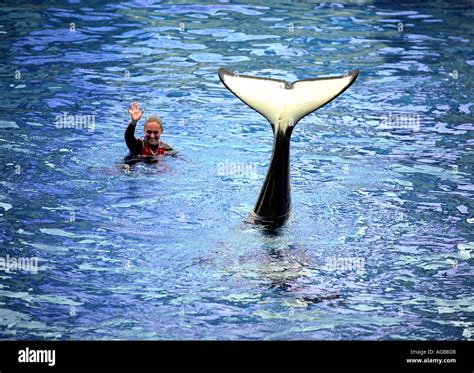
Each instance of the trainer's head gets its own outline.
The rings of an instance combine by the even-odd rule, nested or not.
[[[151,116],[146,119],[144,127],[144,131],[145,139],[149,144],[153,145],[157,145],[159,144],[160,136],[163,132],[163,128],[161,118],[160,118],[156,116]]]

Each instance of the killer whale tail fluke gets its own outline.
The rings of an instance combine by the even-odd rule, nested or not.
[[[270,163],[266,176],[253,212],[249,218],[252,222],[274,227],[281,226],[289,217],[291,204],[290,177],[290,143],[291,135],[294,125],[305,116],[327,104],[341,94],[354,82],[358,75],[358,71],[354,70],[341,76],[310,79],[288,83],[282,80],[269,79],[235,74],[221,68],[218,72],[219,77],[226,88],[242,101],[265,117],[271,124],[274,134],[273,149]]]
[[[346,90],[354,82],[358,75],[358,70],[354,70],[341,76],[317,78],[297,81],[292,83],[288,83],[282,80],[271,79],[235,74],[222,68],[217,72],[223,84],[237,97],[250,107],[263,115],[274,127],[281,127],[294,126],[300,119],[330,102]]]

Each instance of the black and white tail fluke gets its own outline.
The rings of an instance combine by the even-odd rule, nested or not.
[[[302,118],[333,100],[348,88],[358,76],[358,71],[354,70],[341,76],[301,80],[291,83],[279,80],[234,74],[222,68],[217,72],[223,84],[236,96],[253,109],[260,113],[273,125],[275,129],[284,128],[289,125],[293,126]]]
[[[358,75],[358,71],[354,70],[341,76],[301,80],[291,83],[279,80],[234,74],[222,68],[218,72],[221,81],[230,91],[247,105],[261,114],[270,122],[274,131],[274,138],[272,159],[253,214],[254,221],[266,223],[280,223],[286,220],[290,211],[291,198],[289,176],[289,154],[291,133],[296,123],[305,116],[327,104],[346,90],[354,82]]]

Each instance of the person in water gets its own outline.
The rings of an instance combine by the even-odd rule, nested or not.
[[[135,138],[135,133],[136,125],[143,115],[144,109],[140,110],[140,102],[133,102],[127,111],[131,118],[131,120],[124,134],[126,144],[132,155],[148,158],[153,158],[164,155],[175,155],[176,153],[171,146],[160,140],[160,137],[163,132],[163,127],[161,119],[156,116],[151,116],[146,119],[144,126],[144,133],[145,137],[139,139]]]

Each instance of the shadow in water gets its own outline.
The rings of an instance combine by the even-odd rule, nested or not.
[[[341,298],[340,294],[330,294],[322,287],[311,284],[315,280],[311,276],[313,270],[314,264],[312,259],[301,246],[291,244],[282,248],[269,248],[265,246],[261,248],[265,252],[266,262],[259,269],[260,275],[268,280],[270,289],[294,296],[299,303],[306,303],[306,306],[330,300],[335,300]]]

